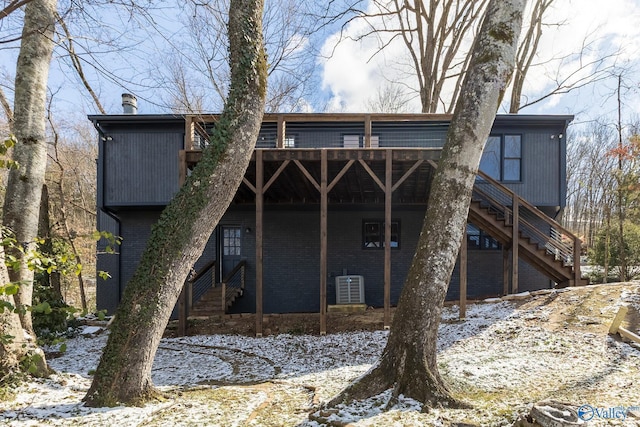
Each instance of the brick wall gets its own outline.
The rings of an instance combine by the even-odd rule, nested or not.
[[[285,209],[267,210],[264,214],[264,243],[263,308],[265,313],[294,312],[318,312],[320,307],[319,294],[320,271],[319,226],[319,213],[315,206],[307,210],[291,211]],[[380,210],[350,210],[329,210],[328,217],[327,304],[335,304],[335,277],[344,273],[364,276],[365,301],[369,306],[383,307],[384,261],[384,249],[362,249],[362,219],[383,219],[384,213]],[[391,250],[391,304],[396,305],[413,256],[424,214],[422,210],[395,210],[392,220],[400,222],[400,247]],[[129,211],[120,213],[123,242],[121,249],[121,279],[125,284],[132,275],[146,243],[153,223],[157,220],[159,212]],[[245,293],[232,308],[232,312],[255,312],[255,212],[251,209],[232,209],[226,213],[219,225],[242,227],[242,257],[247,259],[246,279],[247,283]],[[476,251],[469,251],[469,272],[468,297],[502,294],[502,251]],[[520,267],[520,291],[549,287],[549,280],[522,261]],[[214,233],[207,246],[198,266],[216,258],[216,238]],[[459,282],[458,269],[456,265],[447,299],[457,299]]]

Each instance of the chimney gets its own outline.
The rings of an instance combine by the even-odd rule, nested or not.
[[[127,93],[123,93],[125,94],[122,94],[122,99],[123,113],[126,114],[137,114],[137,100],[135,96],[131,94]]]

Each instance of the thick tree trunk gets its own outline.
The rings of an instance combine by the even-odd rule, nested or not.
[[[4,378],[18,370],[20,360],[26,353],[26,349],[22,345],[23,330],[18,316],[13,310],[5,309],[0,314],[0,386]],[[0,262],[0,286],[9,283],[9,279],[6,266]],[[13,298],[0,292],[0,302],[3,306],[7,303],[13,305],[14,303]],[[4,257],[4,248],[0,245],[0,256]]]
[[[152,364],[159,342],[189,271],[201,254],[208,239],[233,198],[250,160],[262,120],[265,100],[267,67],[262,38],[262,0],[231,0],[228,29],[230,42],[231,88],[223,113],[216,125],[216,131],[201,160],[185,184],[164,211],[156,224],[136,272],[128,284],[111,328],[111,332],[90,389],[84,399],[91,406],[108,406],[120,403],[136,403],[155,395],[150,375]]]
[[[30,361],[34,369],[34,375],[41,376],[45,376],[49,374],[49,370],[47,366],[43,351],[36,345],[35,336],[26,334],[22,327],[18,314],[7,305],[14,306],[14,299],[10,296],[0,291],[0,304],[4,309],[0,311],[0,388],[5,379],[17,373],[21,370],[21,364],[25,357],[31,357]],[[0,263],[0,286],[10,283],[8,272],[4,263]],[[5,259],[4,247],[0,245],[0,259]],[[25,363],[22,366],[27,367]]]
[[[19,168],[11,170],[9,174],[3,212],[3,224],[14,232],[17,240],[27,250],[34,249],[37,232],[42,187],[44,179],[47,160],[46,125],[46,95],[49,69],[53,46],[53,37],[55,24],[56,0],[32,0],[26,6],[20,51],[17,63],[15,84],[13,128],[17,143],[13,150],[13,159],[19,163]],[[28,269],[26,262],[22,262],[19,269],[9,271],[11,281],[21,283],[20,290],[15,296],[16,306],[23,308],[30,306],[32,302],[33,284],[33,272]],[[20,318],[23,327],[32,334],[33,330],[30,311],[21,309]],[[20,258],[20,253],[13,253]]]
[[[415,255],[402,291],[386,347],[378,366],[331,401],[329,405],[372,396],[393,387],[395,396],[402,394],[420,401],[427,405],[457,405],[439,374],[436,361],[436,345],[442,307],[456,260],[468,214],[470,198],[482,152],[513,67],[525,0],[491,0],[479,34],[474,44],[470,68],[463,84],[432,186],[426,215]]]

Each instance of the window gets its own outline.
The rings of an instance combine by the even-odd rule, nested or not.
[[[521,161],[522,157],[521,152],[521,135],[504,135],[504,148],[503,171],[503,180],[508,181],[521,181]]]
[[[382,220],[363,220],[363,249],[369,249],[384,248],[385,238],[385,222]],[[399,221],[391,221],[391,248],[395,249],[399,248],[400,225]]]
[[[283,144],[283,148],[295,148],[296,146],[296,135],[291,135],[287,134],[284,138]]]
[[[482,230],[469,222],[467,225],[467,243],[468,249],[479,250],[496,250],[501,249],[500,243]]]
[[[491,135],[487,141],[480,163],[480,169],[492,178],[499,181],[520,181],[522,177],[521,173],[522,159],[522,150],[521,135],[505,135],[499,136],[495,135]]]

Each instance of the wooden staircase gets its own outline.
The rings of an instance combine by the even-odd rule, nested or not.
[[[217,284],[216,286],[209,289],[192,307],[189,313],[189,316],[200,317],[208,317],[225,314],[227,310],[232,306],[236,299],[242,296],[244,290],[236,288],[233,288],[225,290],[225,298],[224,310],[223,308],[222,295],[223,289],[222,284]]]
[[[522,259],[555,282],[560,287],[583,285],[588,284],[588,279],[582,279],[580,271],[580,259],[581,243],[579,238],[507,188],[480,171],[474,188],[469,213],[469,221],[484,230],[508,249],[517,244],[519,258]]]
[[[192,295],[199,295],[199,298],[191,305],[188,311],[188,316],[205,317],[224,315],[229,308],[243,295],[245,286],[245,278],[246,260],[241,260],[223,279],[221,283],[214,284],[214,274],[216,262],[214,261],[208,264],[202,269],[194,274],[187,283],[192,290]]]

